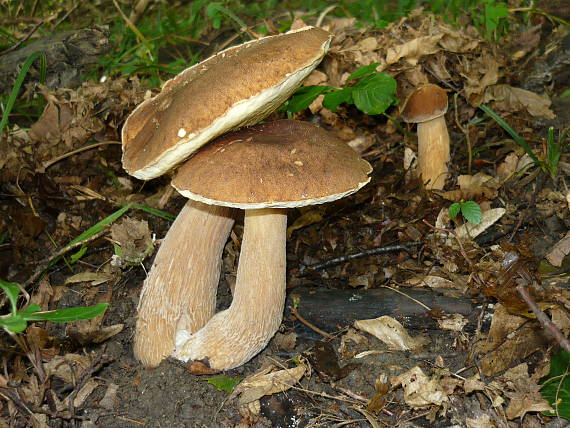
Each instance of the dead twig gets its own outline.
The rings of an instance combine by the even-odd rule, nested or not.
[[[544,328],[549,331],[562,348],[563,348],[570,353],[570,342],[558,328],[538,306],[532,297],[528,292],[525,286],[519,285],[515,288],[521,297],[526,303],[535,315],[537,319]]]
[[[306,266],[301,266],[299,276],[300,277],[306,276],[310,271],[321,270],[336,265],[344,263],[351,260],[368,256],[382,254],[397,251],[405,251],[409,253],[411,252],[411,247],[420,246],[424,244],[421,242],[411,242],[406,244],[400,244],[377,247],[375,247],[356,253],[338,257],[322,262]]]
[[[106,145],[121,145],[122,143],[118,141],[104,141],[81,147],[79,148],[61,155],[43,163],[41,167],[38,170],[38,172],[44,173],[47,168],[60,161],[75,154],[98,147]]]
[[[303,324],[314,331],[328,339],[334,339],[334,336],[322,330],[301,316],[297,310],[295,306],[290,306],[289,308],[292,315],[294,316]]]

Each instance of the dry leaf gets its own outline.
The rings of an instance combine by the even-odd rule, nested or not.
[[[567,232],[564,238],[557,242],[545,257],[552,266],[560,267],[564,258],[570,253],[570,232]]]
[[[99,386],[99,382],[93,379],[89,379],[85,384],[78,392],[73,401],[73,407],[77,408],[81,407],[90,394]]]
[[[546,96],[542,96],[530,91],[520,88],[516,88],[506,84],[499,84],[487,88],[483,98],[483,102],[487,103],[491,101],[495,101],[494,109],[510,112],[519,112],[525,110],[531,115],[537,117],[541,117],[547,119],[555,119],[555,114],[550,108],[551,102]]]
[[[285,391],[289,389],[303,377],[308,367],[302,364],[293,368],[270,372],[271,368],[262,370],[262,371],[246,378],[235,388],[233,394],[240,394],[239,400],[240,406],[259,399],[263,396]]]
[[[451,314],[447,315],[443,315],[442,318],[437,319],[438,326],[442,329],[446,330],[457,331],[462,331],[464,327],[468,324],[468,320],[464,316],[460,314]]]
[[[476,345],[477,352],[483,355],[480,361],[480,366],[483,373],[488,376],[492,376],[505,370],[512,366],[514,362],[523,359],[537,350],[546,344],[548,340],[536,322],[529,322],[528,318],[516,315],[510,314],[503,305],[496,303],[490,330],[486,342],[480,343]]]
[[[541,396],[537,382],[529,377],[527,363],[523,363],[509,370],[501,377],[500,381],[505,384],[506,394],[510,400],[509,404],[505,411],[506,418],[511,420],[523,418],[526,413],[531,412],[540,412],[545,411],[554,412],[546,400]]]
[[[437,43],[443,38],[444,34],[438,34],[434,35],[431,35],[420,37],[400,45],[388,48],[386,55],[386,63],[389,65],[398,62],[401,58],[405,58],[410,65],[416,65],[421,57],[428,55],[433,54],[441,50]]]
[[[118,384],[110,383],[102,399],[100,400],[99,405],[103,408],[108,410],[112,410],[115,408],[117,397],[117,393],[119,388]]]
[[[456,229],[455,233],[458,238],[475,238],[486,230],[501,218],[505,214],[506,210],[503,208],[495,208],[483,212],[481,220],[479,224],[466,223]]]
[[[355,327],[368,333],[376,337],[387,345],[390,349],[403,350],[413,350],[421,347],[430,342],[430,339],[425,337],[411,337],[406,330],[398,321],[391,317],[387,316],[383,316],[375,319],[358,320],[353,323]]]
[[[91,286],[96,286],[111,280],[114,278],[114,275],[108,273],[100,272],[81,272],[70,277],[66,279],[65,284],[77,283],[84,282],[89,282]]]
[[[444,391],[437,377],[430,377],[424,374],[420,367],[416,366],[408,371],[396,377],[391,380],[392,387],[401,385],[404,391],[404,399],[407,404],[414,408],[420,408],[432,405],[441,405],[448,401],[448,396]]]
[[[495,428],[496,424],[492,421],[489,415],[485,414],[477,415],[477,417],[475,418],[466,418],[466,424],[467,428]]]
[[[50,361],[44,364],[44,368],[47,376],[54,376],[69,384],[75,385],[75,382],[90,365],[92,360],[89,355],[82,355],[69,353],[62,356],[56,356]]]

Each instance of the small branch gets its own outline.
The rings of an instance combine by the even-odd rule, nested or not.
[[[559,344],[563,348],[570,353],[570,342],[558,328],[538,306],[528,292],[528,290],[522,285],[518,285],[516,288],[518,292],[521,297],[527,304],[535,315],[537,319],[544,328],[549,331]]]
[[[292,315],[294,316],[303,324],[314,331],[328,339],[334,339],[334,336],[322,330],[301,316],[297,310],[295,306],[290,306],[289,308]]]
[[[324,269],[328,267],[344,263],[351,260],[368,256],[382,254],[397,251],[405,251],[409,253],[411,252],[411,247],[423,245],[423,242],[413,242],[406,244],[399,244],[387,246],[375,247],[356,253],[327,260],[323,262],[301,267],[299,275],[300,277],[305,276],[311,271],[320,270]]]
[[[59,156],[43,163],[41,167],[38,172],[43,173],[48,168],[54,164],[66,158],[81,152],[105,145],[112,145],[114,144],[121,145],[122,143],[118,141],[104,141],[82,147]]]

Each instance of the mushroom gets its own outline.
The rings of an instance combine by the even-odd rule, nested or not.
[[[417,123],[418,143],[418,168],[420,177],[428,190],[439,190],[443,189],[448,173],[448,163],[450,159],[450,140],[444,116],[449,106],[446,91],[434,84],[427,84],[414,90],[407,98],[401,109],[401,115],[404,121],[410,123]]]
[[[257,122],[275,110],[319,63],[327,50],[332,36],[321,28],[305,27],[282,35],[266,37],[229,48],[206,60],[187,69],[166,83],[159,94],[138,106],[127,119],[122,130],[123,154],[123,167],[133,176],[147,180],[165,173],[213,138],[231,129]],[[214,315],[216,293],[219,277],[221,253],[233,224],[232,209],[190,201],[185,206],[164,238],[141,292],[134,342],[134,354],[144,365],[155,366],[173,351],[176,329],[195,333]]]
[[[227,131],[259,122],[280,106],[294,91],[322,59],[328,49],[332,35],[324,30],[314,27],[305,27],[284,34],[262,38],[229,48],[185,70],[166,83],[158,95],[141,103],[128,118],[122,130],[123,150],[123,166],[131,175],[147,181],[163,174],[185,159],[202,145]]]
[[[180,212],[167,233],[158,251],[149,274],[144,283],[139,302],[134,341],[134,354],[145,366],[156,366],[173,351],[176,330],[182,328],[188,331],[197,331],[214,315],[222,252],[234,222],[231,208],[209,205],[189,200]]]
[[[306,122],[290,120],[282,120],[245,128],[220,137],[204,147],[182,165],[172,183],[179,192],[190,199],[206,204],[245,209],[244,232],[233,299],[229,308],[214,315],[203,328],[194,333],[183,328],[177,330],[174,357],[183,361],[194,360],[205,361],[212,370],[224,370],[236,367],[246,362],[263,349],[279,327],[284,309],[286,262],[285,244],[286,238],[286,209],[334,201],[355,192],[370,181],[371,165],[361,158],[346,144],[319,127]]]

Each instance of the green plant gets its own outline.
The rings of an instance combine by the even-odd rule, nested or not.
[[[33,63],[39,58],[39,73],[40,71],[39,81],[43,83],[46,79],[47,61],[46,56],[44,52],[34,52],[24,61],[13,85],[7,100],[0,99],[0,103],[3,107],[2,117],[0,120],[0,135],[8,123],[9,117],[15,104],[18,94],[25,79]]]
[[[369,65],[360,67],[348,77],[347,84],[353,85],[339,88],[317,85],[300,87],[284,107],[289,113],[295,113],[308,107],[320,94],[324,94],[323,106],[335,112],[341,103],[353,104],[364,113],[371,115],[383,114],[388,107],[397,104],[398,100],[395,95],[396,89],[396,80],[387,74],[374,71],[379,63],[374,63]]]
[[[546,147],[544,151],[544,155],[542,159],[536,154],[525,140],[512,128],[505,122],[503,118],[490,108],[484,105],[478,107],[487,114],[499,124],[528,155],[535,166],[540,168],[554,179],[558,173],[558,166],[561,154],[569,148],[570,148],[569,129],[565,129],[560,132],[558,138],[555,137],[554,128],[550,127],[547,134]]]
[[[220,391],[224,391],[230,394],[236,386],[245,378],[241,377],[231,377],[220,376],[216,377],[203,378],[210,384],[213,385],[216,389]]]
[[[482,214],[480,206],[474,201],[459,201],[461,202],[456,202],[450,205],[448,209],[450,217],[454,219],[461,213],[464,219],[474,224],[479,224],[481,220]]]
[[[30,304],[22,310],[18,310],[17,303],[22,290],[18,284],[0,280],[0,287],[8,297],[11,309],[9,314],[0,317],[0,327],[11,335],[19,333],[25,330],[29,321],[49,321],[57,323],[91,319],[105,312],[109,303],[100,303],[93,306],[68,308],[49,311],[41,311],[40,305],[34,304]]]
[[[550,373],[541,380],[541,394],[555,410],[554,415],[547,413],[550,416],[558,416],[570,420],[570,352],[563,350],[551,357]]]

